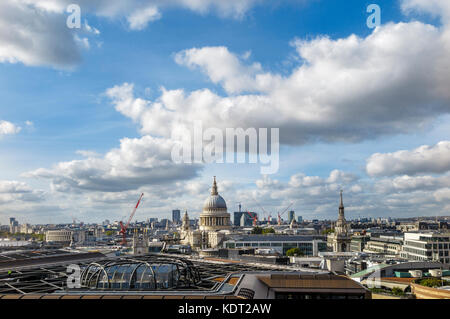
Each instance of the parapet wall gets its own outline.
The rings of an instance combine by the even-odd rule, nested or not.
[[[416,298],[419,299],[450,299],[450,291],[448,290],[441,289],[428,287],[420,285],[415,283],[411,283],[411,290],[413,294],[415,294]]]

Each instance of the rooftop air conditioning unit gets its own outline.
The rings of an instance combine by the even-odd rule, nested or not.
[[[432,277],[442,277],[442,270],[440,269],[432,269],[429,271]]]
[[[413,278],[421,278],[422,276],[422,271],[420,270],[410,270],[409,272]]]

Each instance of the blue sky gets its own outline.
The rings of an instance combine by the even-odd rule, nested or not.
[[[66,222],[72,214],[88,221],[119,218],[127,213],[140,191],[149,193],[138,219],[168,216],[172,208],[188,209],[195,216],[199,213],[213,175],[217,177],[231,212],[239,201],[248,209],[258,210],[254,198],[274,213],[294,201],[294,210],[307,218],[333,218],[337,213],[338,188],[344,188],[349,217],[371,216],[448,215],[450,204],[448,143],[449,129],[448,77],[439,73],[449,64],[440,65],[426,57],[427,48],[448,58],[448,6],[445,1],[432,0],[375,1],[381,8],[382,25],[376,32],[366,26],[366,7],[373,2],[359,1],[317,0],[264,2],[248,0],[246,9],[217,7],[206,0],[204,8],[193,8],[174,1],[171,7],[160,6],[157,1],[134,1],[119,10],[106,13],[103,0],[87,6],[81,1],[83,29],[67,30],[64,1],[55,10],[38,0],[25,4],[8,0],[3,6],[0,22],[8,22],[7,11],[11,15],[32,12],[28,17],[42,23],[45,34],[30,32],[32,48],[7,38],[7,30],[0,33],[0,119],[21,128],[0,136],[0,222],[6,223],[10,214],[29,222]],[[139,154],[122,159],[121,163],[109,161],[107,153],[120,148],[122,138],[132,138],[138,144],[146,136],[158,137],[162,127],[181,124],[163,121],[144,123],[143,117],[133,118],[117,110],[124,102],[106,91],[116,86],[123,90],[124,83],[133,84],[132,99],[145,100],[148,108],[165,96],[162,86],[168,91],[183,89],[186,95],[199,90],[208,90],[222,99],[249,96],[270,97],[275,109],[285,98],[301,109],[309,100],[317,110],[305,109],[306,115],[293,115],[293,122],[281,112],[272,122],[263,119],[256,104],[254,115],[213,124],[218,127],[239,127],[258,122],[261,127],[279,127],[281,138],[280,168],[277,174],[261,176],[258,164],[207,164],[198,168],[188,167],[163,170],[167,177],[163,182],[154,173],[165,158],[152,146],[144,155],[156,156],[149,169]],[[246,82],[234,92],[227,89],[227,83],[238,83],[240,76],[250,76],[255,81],[259,73],[269,77],[277,89],[255,87]],[[161,15],[138,30],[131,28],[132,14],[145,10],[146,6],[156,7]],[[216,47],[224,48],[225,56],[237,58],[241,66],[231,75],[225,71],[233,68],[214,58]],[[404,38],[413,37],[417,31],[434,36],[403,47],[394,46]],[[141,176],[132,181],[113,174],[114,164]],[[351,84],[345,94],[330,83],[347,74]],[[58,51],[60,46],[71,47],[80,60],[74,63]],[[368,168],[369,158],[376,153],[384,154],[380,163],[373,161],[381,169],[371,173]],[[429,146],[415,163],[410,155],[423,145]],[[15,28],[30,29],[34,22],[24,19]],[[347,47],[339,45],[353,35],[361,40],[356,44],[348,40]],[[381,65],[357,62],[363,55]],[[253,74],[246,68],[259,62],[260,70]],[[112,192],[107,183],[128,185]],[[307,116],[317,113],[325,117],[308,122]],[[412,72],[416,66],[437,76],[424,76],[425,72]],[[339,111],[349,100],[355,109]],[[83,47],[75,37],[89,41],[89,48]],[[384,67],[390,63],[395,66],[401,64],[394,72]],[[85,21],[100,34],[86,30]],[[393,89],[383,88],[383,76]],[[427,87],[443,89],[432,95]],[[327,36],[329,43],[320,44],[318,39]],[[213,72],[222,72],[218,81],[214,80]],[[329,176],[334,169],[340,172],[336,178]],[[399,180],[407,180],[407,186],[399,186]],[[79,150],[90,151],[90,155],[82,155]],[[185,118],[196,116],[186,111]],[[402,149],[412,153],[397,154]],[[71,167],[75,160],[81,167]],[[136,152],[131,148],[121,153]],[[150,113],[156,118],[163,114]],[[209,113],[207,105],[202,112]],[[202,51],[186,51],[195,48]]]

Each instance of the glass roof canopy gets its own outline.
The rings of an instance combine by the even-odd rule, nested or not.
[[[197,285],[201,280],[198,270],[193,265],[190,261],[181,259],[158,258],[158,260],[132,259],[94,262],[88,265],[82,270],[81,277],[81,285],[83,288],[108,290],[149,290],[170,289],[189,288]]]

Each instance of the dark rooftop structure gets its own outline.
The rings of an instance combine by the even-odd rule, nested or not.
[[[232,240],[239,241],[290,241],[294,242],[301,241],[324,240],[326,240],[326,236],[318,235],[286,235],[282,234],[278,235],[265,234],[263,235],[243,235],[235,236],[231,237]]]
[[[30,266],[31,256],[29,263],[19,259],[8,263],[17,266],[20,261],[23,266],[8,270],[0,268],[0,299],[154,299],[167,299],[242,298],[246,299],[263,298],[326,299],[333,298],[355,299],[371,298],[364,287],[348,278],[329,274],[325,271],[297,271],[281,266],[269,266],[243,264],[236,262],[191,259],[169,254],[149,254],[137,256],[120,256],[109,258],[97,253],[86,254],[74,253],[64,255],[58,252],[44,253],[35,259],[40,262]],[[67,266],[75,263],[80,269],[79,286],[70,287],[73,282]],[[54,264],[55,257],[59,263]]]

